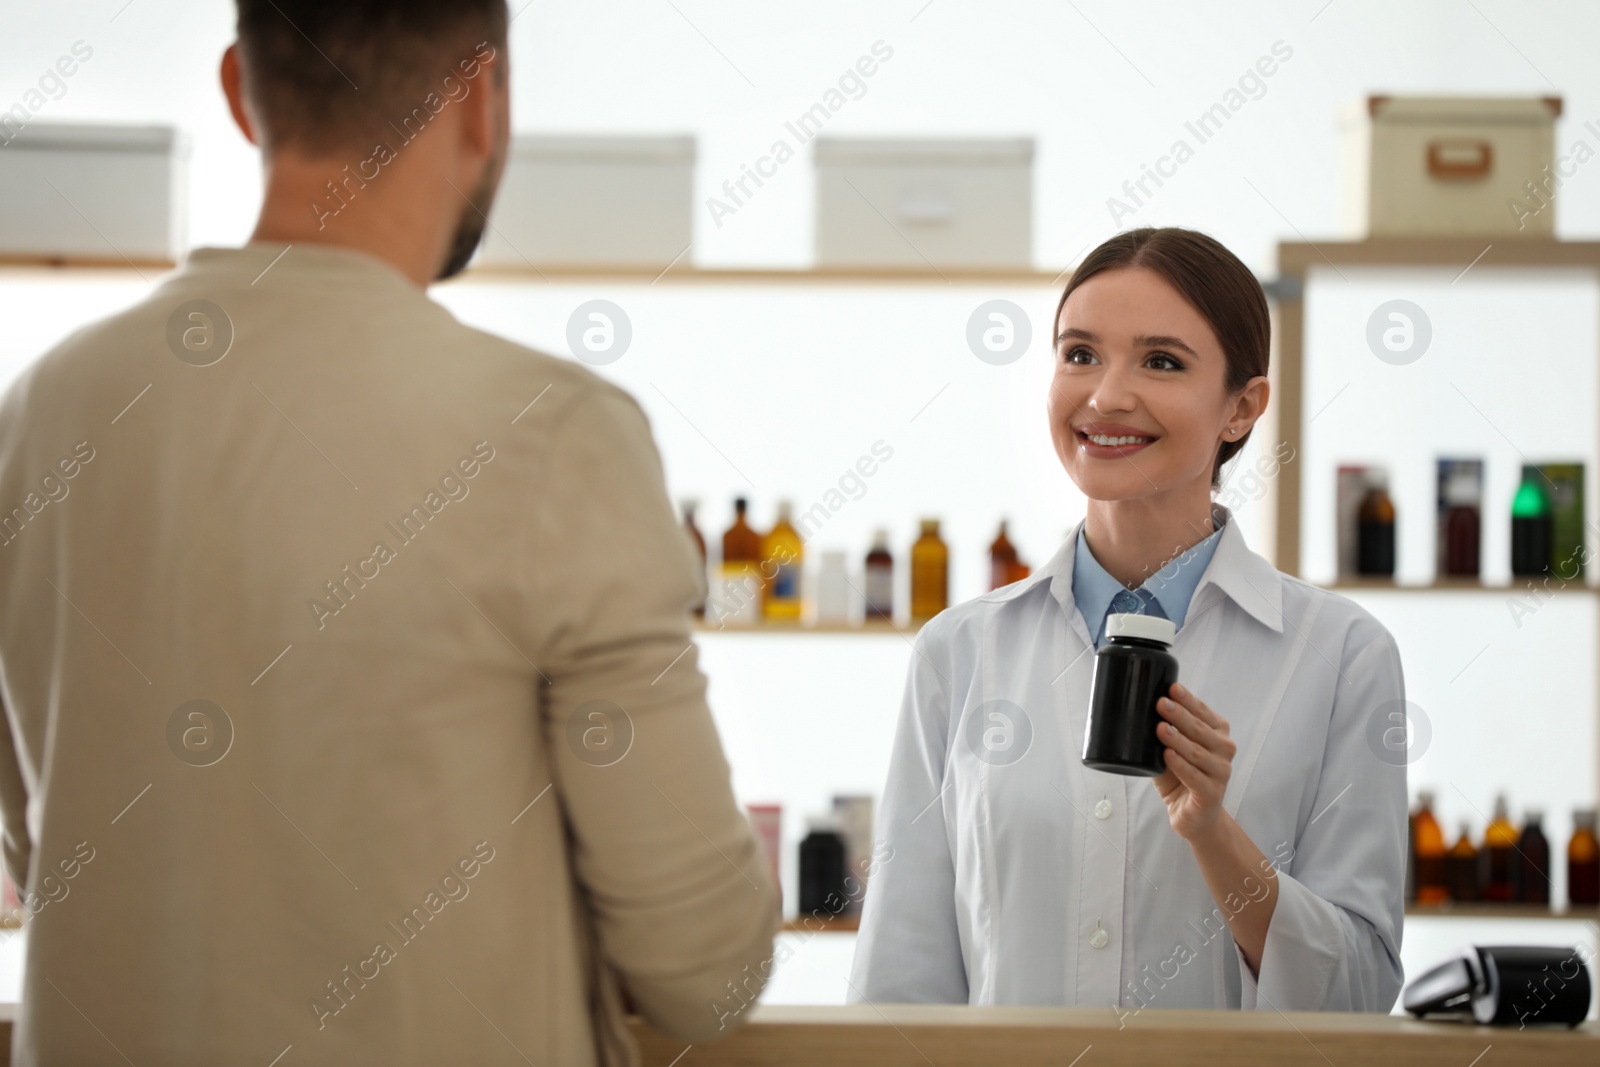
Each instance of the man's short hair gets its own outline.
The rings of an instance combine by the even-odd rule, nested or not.
[[[251,100],[260,127],[258,135],[266,151],[288,144],[309,152],[370,148],[395,137],[394,125],[421,105],[431,92],[442,98],[452,92],[445,79],[464,82],[464,64],[504,52],[509,19],[505,0],[239,0],[237,30],[246,96]]]

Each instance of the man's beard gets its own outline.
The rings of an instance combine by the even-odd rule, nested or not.
[[[441,281],[459,274],[472,258],[481,240],[500,177],[501,159],[490,159],[482,178],[465,205],[453,237],[449,255],[434,280]]]

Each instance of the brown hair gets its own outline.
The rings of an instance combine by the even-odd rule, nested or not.
[[[445,79],[464,84],[463,74],[505,49],[508,29],[507,0],[338,0],[236,0],[238,41],[247,92],[261,119],[264,149],[291,144],[311,151],[372,150],[376,143],[410,140],[400,127],[408,119],[423,125],[438,111],[424,103],[431,96],[443,101],[452,90]],[[496,67],[496,82],[507,74],[503,62]]]
[[[1252,272],[1222,244],[1202,232],[1176,227],[1142,228],[1121,232],[1096,247],[1075,270],[1058,303],[1052,329],[1055,348],[1059,346],[1060,313],[1068,297],[1079,286],[1102,271],[1123,268],[1149,268],[1167,281],[1207,320],[1222,346],[1227,364],[1225,387],[1230,394],[1238,394],[1253,377],[1269,373],[1270,323],[1265,293]],[[1219,489],[1221,467],[1243,449],[1253,429],[1238,439],[1221,443],[1213,468],[1211,489]]]

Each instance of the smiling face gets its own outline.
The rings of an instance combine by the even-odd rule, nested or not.
[[[1209,487],[1219,445],[1244,435],[1259,412],[1249,400],[1255,389],[1233,397],[1226,390],[1227,359],[1207,319],[1159,274],[1143,267],[1105,269],[1075,288],[1062,307],[1057,326],[1058,343],[1048,405],[1052,436],[1058,456],[1074,483],[1092,500],[1120,500]]]

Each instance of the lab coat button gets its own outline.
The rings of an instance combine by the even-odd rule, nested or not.
[[[1112,804],[1108,799],[1104,798],[1095,805],[1094,813],[1097,818],[1103,820],[1109,817],[1113,809]]]
[[[1096,949],[1104,948],[1109,943],[1109,936],[1107,932],[1103,927],[1097,926],[1095,930],[1090,934],[1088,940],[1091,946]]]

